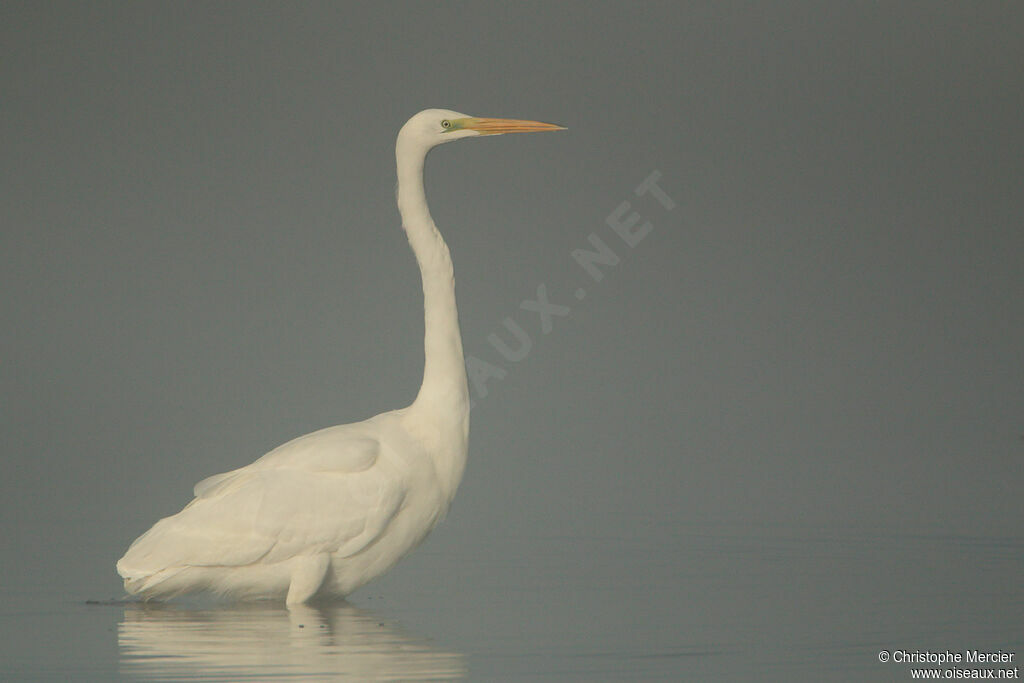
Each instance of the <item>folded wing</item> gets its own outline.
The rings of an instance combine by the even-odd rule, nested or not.
[[[177,514],[161,520],[133,543],[118,564],[119,573],[127,579],[137,580],[168,569],[207,566],[235,567],[282,562],[298,555],[326,552],[344,557],[356,554],[379,537],[400,509],[405,493],[401,483],[381,470],[378,440],[346,429],[334,428],[311,434],[279,447],[250,466],[208,478],[195,485],[196,498]]]

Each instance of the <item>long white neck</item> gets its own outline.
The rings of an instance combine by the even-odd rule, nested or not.
[[[463,351],[456,304],[453,266],[448,248],[429,213],[424,190],[423,171],[427,149],[405,139],[400,134],[396,148],[398,181],[397,200],[404,228],[420,269],[424,298],[424,369],[422,385],[409,411],[437,429],[437,447],[444,451],[455,450],[454,462],[448,463],[454,471],[446,474],[452,478],[453,496],[464,466],[468,430],[469,398]]]

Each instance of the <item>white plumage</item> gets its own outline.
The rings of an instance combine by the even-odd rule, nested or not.
[[[424,378],[416,400],[407,408],[384,413],[362,422],[327,428],[290,441],[247,466],[202,480],[194,488],[195,497],[181,512],[161,520],[131,545],[116,565],[128,592],[147,598],[165,598],[200,590],[239,598],[285,597],[289,604],[302,603],[316,595],[344,596],[385,571],[420,543],[447,512],[462,476],[467,454],[469,402],[455,299],[453,270],[448,249],[429,214],[423,189],[422,172],[426,154],[435,145],[469,136],[555,130],[561,127],[529,121],[474,118],[448,110],[421,111],[402,127],[396,145],[399,211],[422,275],[425,313]]]

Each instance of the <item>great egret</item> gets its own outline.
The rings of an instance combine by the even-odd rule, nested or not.
[[[328,428],[291,440],[245,467],[204,479],[194,487],[195,498],[178,514],[162,519],[133,543],[116,565],[128,592],[149,599],[205,591],[241,599],[285,597],[288,604],[304,603],[314,596],[344,596],[392,567],[400,558],[416,547],[446,514],[463,474],[467,454],[469,399],[449,250],[428,211],[423,184],[424,161],[430,149],[443,143],[474,136],[561,130],[561,126],[533,121],[471,117],[451,110],[431,109],[415,114],[401,129],[396,140],[397,201],[404,228],[420,269],[424,296],[425,355],[422,385],[412,405],[356,423]]]

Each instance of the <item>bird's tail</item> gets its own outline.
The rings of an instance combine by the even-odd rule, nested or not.
[[[117,571],[123,579],[126,592],[148,599],[155,597],[169,597],[177,592],[168,586],[167,582],[179,574],[185,568],[181,567],[166,568],[154,572],[137,569],[132,567],[122,558],[116,565]]]

